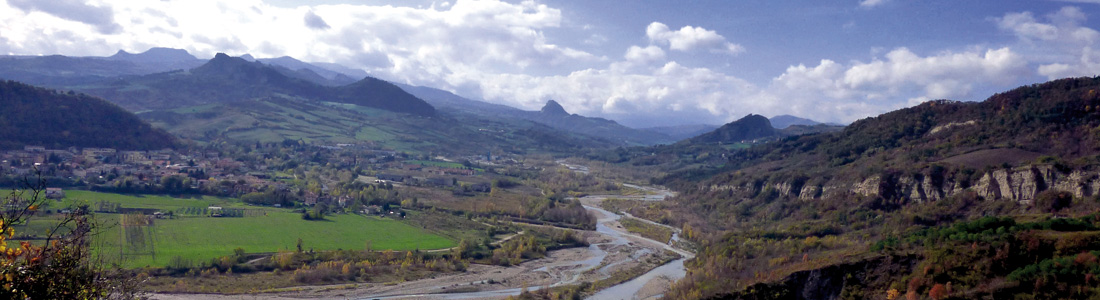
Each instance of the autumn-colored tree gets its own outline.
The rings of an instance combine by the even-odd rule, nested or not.
[[[889,300],[893,300],[897,299],[900,294],[900,292],[896,289],[891,289],[887,291],[886,299]]]
[[[933,286],[929,292],[929,296],[934,300],[939,300],[947,298],[948,292],[946,286],[942,284],[938,283]]]
[[[109,272],[100,268],[90,259],[89,238],[93,228],[88,218],[88,206],[74,209],[52,228],[42,244],[38,246],[23,240],[18,248],[8,248],[8,242],[15,234],[14,226],[25,223],[45,201],[42,193],[45,189],[45,182],[40,179],[36,184],[24,179],[26,189],[13,191],[9,196],[0,200],[0,245],[0,299],[129,299],[139,297],[133,274],[121,275],[121,271]]]

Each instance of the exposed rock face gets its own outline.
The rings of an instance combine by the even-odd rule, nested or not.
[[[1000,169],[987,172],[974,182],[968,184],[951,180],[938,180],[926,175],[911,175],[889,178],[882,175],[875,175],[853,182],[840,179],[827,182],[823,184],[808,184],[797,188],[789,182],[778,182],[767,185],[783,196],[807,200],[846,195],[879,196],[890,198],[904,198],[915,202],[936,201],[968,191],[972,191],[982,198],[989,200],[1007,200],[1029,205],[1042,191],[1053,190],[1069,192],[1078,198],[1095,196],[1100,189],[1100,172],[1073,171],[1068,173],[1061,172],[1050,165],[1035,165],[1006,169]],[[733,193],[754,195],[762,191],[751,184],[742,185],[712,185],[706,188],[711,191],[729,191]]]

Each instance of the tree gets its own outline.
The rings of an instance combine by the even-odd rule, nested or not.
[[[930,297],[934,300],[946,299],[948,293],[947,288],[942,284],[936,283],[931,289],[929,293]]]
[[[1063,191],[1048,190],[1039,193],[1034,201],[1034,207],[1045,212],[1050,212],[1052,213],[1071,206],[1073,201],[1073,194]]]
[[[132,299],[140,297],[135,276],[116,270],[109,272],[90,259],[89,239],[94,229],[88,218],[89,210],[87,206],[76,207],[51,229],[41,246],[23,240],[18,248],[7,248],[8,240],[16,235],[14,226],[26,223],[45,200],[42,194],[45,189],[45,182],[40,175],[38,181],[34,183],[24,179],[26,189],[13,191],[0,201],[0,252],[0,287],[0,298],[5,299]]]

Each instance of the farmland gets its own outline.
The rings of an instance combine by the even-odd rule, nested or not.
[[[116,213],[95,213],[95,222],[99,225],[93,248],[105,262],[114,263],[122,256],[121,267],[165,266],[171,261],[199,264],[218,257],[232,254],[234,248],[241,248],[250,253],[262,253],[297,249],[298,238],[302,240],[302,250],[364,249],[368,243],[376,250],[390,249],[395,250],[436,249],[452,247],[456,242],[436,234],[429,233],[402,220],[350,214],[338,214],[327,216],[325,220],[304,221],[297,212],[286,209],[247,206],[233,199],[206,197],[191,199],[179,199],[163,196],[133,196],[80,191],[67,191],[68,196],[64,201],[52,203],[53,209],[58,210],[78,201],[93,204],[102,200],[120,204],[124,208],[157,208],[175,213],[174,219],[152,219],[151,226],[129,227],[120,224],[125,215]],[[247,211],[244,217],[209,218],[203,214],[186,214],[182,212],[203,210],[214,205]],[[58,220],[54,217],[35,218],[29,224],[15,228],[21,234],[34,234],[40,237]]]

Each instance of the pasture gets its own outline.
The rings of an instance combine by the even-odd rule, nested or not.
[[[137,222],[134,215],[114,213],[96,213],[93,220],[97,225],[97,232],[93,241],[93,250],[105,263],[117,263],[123,267],[166,266],[171,262],[203,263],[215,258],[233,254],[233,249],[241,248],[250,253],[276,252],[282,250],[297,251],[298,238],[302,240],[303,251],[315,250],[364,249],[368,243],[376,250],[427,250],[453,247],[457,242],[411,225],[408,221],[350,214],[327,215],[325,220],[313,221],[303,220],[300,214],[290,209],[247,206],[234,199],[203,197],[191,199],[148,195],[136,196],[80,191],[66,191],[67,198],[61,202],[50,200],[52,209],[56,211],[71,204],[80,202],[89,203],[94,208],[94,203],[105,201],[118,204],[124,208],[155,208],[174,212],[175,217],[171,219],[156,219],[148,216],[149,222]],[[59,214],[36,216],[27,224],[16,227],[17,235],[36,235],[41,238],[58,221]],[[245,210],[244,217],[209,217],[201,213],[187,213],[206,209],[209,205]]]

